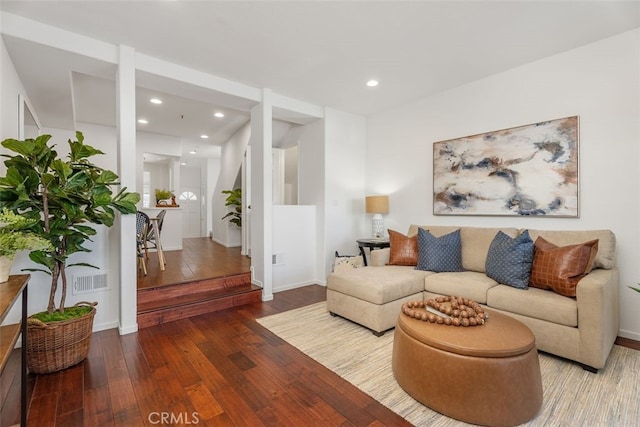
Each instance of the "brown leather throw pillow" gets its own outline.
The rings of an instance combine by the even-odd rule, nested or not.
[[[598,248],[598,239],[578,244],[559,247],[539,236],[535,242],[534,256],[529,285],[533,287],[544,289],[550,289],[559,294],[569,297],[576,297],[576,283],[591,271]]]
[[[417,236],[409,237],[403,234],[390,229],[388,230],[390,245],[390,255],[388,265],[393,265],[416,266],[417,264],[418,253],[417,244]]]

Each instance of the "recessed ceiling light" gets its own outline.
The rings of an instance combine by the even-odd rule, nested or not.
[[[225,116],[224,113],[220,112],[217,112],[213,115],[218,118],[223,118]]]
[[[148,124],[148,121],[145,119],[138,119],[138,123],[143,124]]]
[[[156,104],[162,104],[162,100],[157,98],[151,98],[150,101],[151,103]]]
[[[196,150],[192,150],[188,153],[192,154],[196,154]]]
[[[373,79],[370,80],[366,82],[366,84],[369,87],[374,87],[378,86],[379,82],[377,80]]]
[[[180,164],[183,166],[187,165],[187,162],[181,162]]]
[[[208,137],[208,135],[204,134],[200,135],[200,138],[205,139],[209,138]]]

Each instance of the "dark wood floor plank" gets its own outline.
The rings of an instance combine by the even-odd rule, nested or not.
[[[185,390],[200,420],[207,421],[214,419],[225,412],[207,387],[202,382],[186,388]]]
[[[55,427],[56,423],[57,404],[59,397],[58,391],[38,396],[32,398],[28,413],[27,422],[28,426],[49,427],[47,426]]]
[[[70,412],[65,413],[57,417],[56,424],[57,427],[75,427],[83,425],[84,416],[83,409],[77,409],[77,410]]]
[[[59,372],[54,373],[44,374],[39,376],[34,388],[33,393],[33,397],[35,398],[59,392],[60,386],[61,376]]]
[[[219,403],[224,408],[225,412],[224,417],[220,417],[220,421],[226,420],[230,420],[231,424],[221,424],[224,425],[232,425],[242,427],[254,427],[266,426],[262,421],[247,404],[247,403],[234,387],[227,387],[215,393],[214,396]]]
[[[84,404],[84,370],[82,365],[77,365],[67,369],[65,372],[65,380],[60,382],[60,394],[61,398],[58,404],[57,414],[59,418],[70,413],[75,413],[76,415],[67,417],[67,419],[72,420],[79,416],[82,420],[82,411]]]
[[[104,387],[87,389],[84,393],[84,404],[83,421],[85,426],[104,426],[113,425],[114,422],[108,388]]]

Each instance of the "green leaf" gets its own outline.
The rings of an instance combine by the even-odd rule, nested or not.
[[[118,177],[115,173],[109,170],[103,170],[99,177],[95,180],[99,183],[112,184],[116,185],[119,178]]]
[[[88,263],[84,263],[84,262],[82,263],[78,263],[68,264],[68,267],[73,267],[77,266],[88,267],[96,269],[98,269],[100,268],[96,266]]]
[[[73,191],[81,188],[85,186],[89,181],[89,177],[82,173],[76,173],[71,175],[68,180],[66,186],[67,191]]]
[[[67,163],[63,161],[58,159],[59,160],[55,160],[51,163],[51,167],[56,174],[57,175],[62,178],[63,181],[66,181],[67,179],[73,172],[71,168]]]
[[[113,203],[114,208],[118,210],[120,212],[126,214],[132,214],[136,212],[137,208],[135,204],[127,201],[121,201]]]
[[[34,140],[32,139],[21,141],[13,139],[8,139],[2,142],[2,146],[14,152],[22,155],[26,157],[31,156],[35,149],[36,145]]]
[[[18,169],[14,167],[10,167],[7,171],[7,175],[4,178],[2,184],[11,187],[17,187],[22,186],[27,179],[27,177],[23,176]]]
[[[134,204],[139,202],[141,198],[139,193],[134,192],[132,193],[126,193],[120,198],[120,201],[125,201],[130,203],[134,203]]]

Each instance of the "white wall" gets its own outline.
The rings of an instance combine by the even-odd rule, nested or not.
[[[367,123],[366,182],[368,193],[390,193],[390,212],[385,218],[386,226],[405,233],[411,223],[492,226],[507,226],[554,229],[612,229],[617,236],[620,277],[621,311],[620,335],[640,341],[640,296],[626,287],[640,281],[640,264],[637,259],[640,234],[640,197],[637,187],[639,179],[640,109],[640,30],[635,30],[483,79],[371,117]],[[437,216],[432,215],[432,142],[569,116],[580,115],[579,178],[580,219],[552,218]]]
[[[241,128],[226,142],[222,146],[220,162],[220,172],[212,196],[212,226],[213,240],[222,245],[228,247],[241,246],[241,230],[227,220],[220,219],[229,211],[225,204],[226,195],[220,192],[224,190],[230,190],[235,188],[238,176],[251,133],[250,123]]]
[[[205,182],[203,186],[205,201],[205,231],[207,236],[211,235],[213,228],[213,195],[219,178],[221,167],[221,159],[217,157],[215,158],[209,158],[206,160],[205,177]]]
[[[365,117],[327,108],[325,112],[325,168],[324,233],[325,239],[323,252],[324,262],[323,268],[319,273],[319,280],[326,281],[326,276],[331,270],[331,265],[336,250],[342,253],[357,253],[356,239],[370,235],[365,230],[363,221],[365,212],[365,159],[367,131]]]
[[[273,293],[297,287],[316,283],[316,268],[315,264],[316,248],[316,206],[282,205],[273,205],[273,255],[276,261],[273,266]]]
[[[27,96],[26,92],[11,60],[5,45],[4,40],[0,37],[0,112],[0,141],[10,138],[18,138],[18,95]],[[0,168],[3,172],[3,176],[5,170],[3,161],[1,163]]]
[[[324,213],[325,205],[325,177],[324,128],[324,120],[319,120],[298,128],[297,142],[298,146],[298,204],[303,205],[315,206],[316,212],[316,238],[315,267],[318,283],[324,283],[326,279],[324,275],[324,229],[325,217]]]

